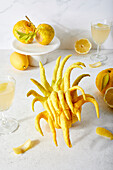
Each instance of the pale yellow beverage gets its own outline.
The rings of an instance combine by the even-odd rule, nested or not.
[[[0,111],[6,110],[9,109],[9,108],[11,105],[13,101],[15,90],[15,86],[14,82],[8,81],[9,82],[5,82],[1,83],[0,81]]]
[[[110,30],[110,26],[106,24],[103,24],[99,23],[97,24],[91,25],[91,30],[93,39],[96,44],[101,45],[103,42],[104,44],[104,42],[107,38],[109,34]]]

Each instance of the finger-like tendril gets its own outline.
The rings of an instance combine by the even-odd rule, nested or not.
[[[39,101],[43,104],[45,100],[46,102],[47,98],[40,95],[39,95],[33,99],[32,104],[32,109],[34,113],[34,106],[35,102]]]
[[[53,140],[56,146],[58,146],[56,138],[56,132],[53,122],[50,117],[48,117],[48,121],[51,131],[53,135]]]
[[[30,80],[40,89],[40,90],[45,96],[49,96],[50,94],[50,92],[43,87],[39,82],[33,79]]]
[[[64,82],[64,91],[67,91],[70,87],[70,76],[72,69],[77,68],[81,68],[82,70],[82,67],[78,65],[76,65],[75,63],[73,64],[67,68],[66,72],[64,74],[64,80],[63,78]]]
[[[61,57],[60,55],[56,61],[56,64],[54,69],[52,78],[52,82],[51,86],[53,87],[56,81],[57,72],[59,67]]]
[[[52,91],[51,95],[50,96],[52,103],[57,113],[59,113],[59,106],[58,99],[58,95],[56,91]]]
[[[45,109],[48,113],[52,120],[55,118],[53,116],[51,110],[48,104],[47,100],[46,100],[43,105]]]
[[[57,116],[56,112],[54,108],[51,100],[50,97],[47,99],[48,105],[54,117],[55,121],[56,124],[57,122]]]
[[[62,115],[61,113],[60,117],[61,127],[63,132],[63,136],[66,144],[67,144],[68,147],[72,147],[71,140],[70,142],[69,132],[68,121],[63,113]]]
[[[70,91],[67,90],[65,93],[66,100],[69,107],[72,112],[73,113],[74,113],[74,109],[71,96]]]
[[[85,101],[82,96],[79,97],[79,99],[75,104],[74,102],[74,107],[77,108],[81,108],[82,105],[87,102],[90,102],[94,104],[96,110],[97,118],[99,118],[99,107],[97,102],[94,98],[90,97],[87,97],[88,96],[86,93],[86,99]],[[81,100],[80,98],[81,97]]]
[[[74,82],[73,81],[72,87],[78,85],[82,78],[86,77],[87,76],[91,76],[88,74],[83,74],[79,76],[78,76]],[[76,99],[77,95],[77,90],[76,90],[71,93],[72,97],[72,98],[73,103]]]
[[[46,79],[45,72],[45,70],[41,62],[39,62],[40,69],[40,73],[41,83],[44,87],[44,88],[50,92],[52,92],[53,88],[51,87]]]
[[[41,135],[44,136],[42,130],[40,126],[40,119],[42,118],[46,120],[48,123],[48,115],[46,111],[44,111],[40,113],[36,116],[35,121],[35,126],[36,130],[40,132]]]
[[[35,90],[31,90],[27,93],[27,97],[30,97],[28,96],[33,95],[35,97],[37,97],[39,95]]]
[[[53,89],[56,91],[60,90],[60,85],[62,81],[62,79],[59,79],[59,81],[58,79],[54,85]]]
[[[62,79],[62,74],[64,66],[66,62],[72,55],[69,55],[65,57],[62,61],[58,69],[56,80],[61,79]]]
[[[87,76],[91,76],[88,74],[83,74],[79,76],[78,76],[74,82],[73,81],[72,87],[78,85],[82,78],[86,77]]]
[[[64,94],[62,90],[61,90],[57,92],[59,93],[58,94],[59,100],[60,102],[65,115],[67,117],[68,121],[71,117],[70,113],[69,108],[65,100]]]
[[[80,62],[77,62],[74,64],[78,65],[82,65],[82,66],[86,67],[84,63]]]
[[[80,90],[83,96],[84,100],[86,100],[86,98],[84,90],[79,86],[74,86],[70,88],[69,89],[70,93],[71,92],[75,90]]]

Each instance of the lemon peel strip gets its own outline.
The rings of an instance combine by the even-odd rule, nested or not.
[[[98,62],[97,62],[93,64],[89,64],[89,67],[94,68],[100,67],[102,64],[100,61]]]
[[[29,149],[31,148],[31,140],[29,138],[24,144],[16,148],[13,148],[13,151],[17,154],[21,154],[25,152]]]
[[[111,140],[113,140],[113,133],[112,133],[108,130],[102,127],[97,127],[96,129],[96,133],[101,136],[109,138]]]

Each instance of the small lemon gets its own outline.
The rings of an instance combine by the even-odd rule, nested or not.
[[[12,66],[19,70],[23,70],[27,69],[27,68],[29,64],[28,56],[26,55],[20,54],[16,52],[13,52],[10,57],[10,61],[12,65]]]

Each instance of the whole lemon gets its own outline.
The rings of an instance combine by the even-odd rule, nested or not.
[[[104,94],[105,92],[109,87],[113,87],[113,68],[108,68],[104,70],[103,70],[100,72],[98,74],[96,78],[96,85],[99,91]]]
[[[54,38],[55,32],[52,26],[48,24],[40,24],[39,26],[38,24],[38,28],[37,26],[35,33],[36,31],[36,37],[35,37],[37,42],[43,45],[48,45],[52,40]]]
[[[28,56],[26,55],[20,54],[16,52],[13,52],[10,56],[10,61],[13,67],[14,67],[19,70],[23,70],[27,69],[27,68],[29,64]]]
[[[13,33],[17,40],[23,43],[27,44],[32,42],[34,38],[35,27],[32,23],[25,20],[20,20],[22,21],[18,21],[14,26],[13,29]]]

